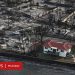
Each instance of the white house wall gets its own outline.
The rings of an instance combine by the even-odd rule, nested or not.
[[[65,51],[63,52],[59,52],[59,56],[64,57],[66,57],[67,52]]]
[[[70,53],[71,51],[71,49],[66,50]]]
[[[45,51],[42,52],[47,53],[48,51],[52,52],[54,51],[50,49],[52,48],[47,48],[47,50],[44,46],[43,50]]]
[[[67,50],[64,50],[62,53],[60,49],[59,48],[58,52],[56,47],[47,48],[47,50],[44,46],[43,49],[44,51],[42,52],[47,53],[48,51],[53,52],[53,49],[56,49],[56,52],[59,53],[60,58],[61,57],[66,57],[66,54],[71,52],[71,49]],[[52,48],[52,49],[51,50],[51,48]]]

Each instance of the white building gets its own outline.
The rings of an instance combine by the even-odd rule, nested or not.
[[[66,57],[67,53],[70,53],[71,51],[72,45],[69,43],[63,43],[52,40],[45,40],[43,46],[43,53],[48,54],[46,53],[51,54],[57,55],[61,57]]]

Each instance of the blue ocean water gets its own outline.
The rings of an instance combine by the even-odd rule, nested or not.
[[[24,60],[21,62],[24,62],[25,63],[23,67],[25,68],[21,71],[0,71],[0,75],[75,75],[75,69],[64,66],[62,66],[55,64],[51,65],[53,64],[49,65],[47,65],[33,62],[31,61]],[[21,61],[21,60],[18,60],[14,58],[10,58],[1,56],[0,59],[0,61]]]

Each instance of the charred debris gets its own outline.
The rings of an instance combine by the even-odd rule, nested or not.
[[[42,50],[43,41],[49,39],[55,39],[64,43],[64,42],[68,42],[67,41],[73,45],[75,45],[75,1],[73,0],[43,0],[37,1],[39,0],[0,0],[0,46],[1,50],[9,50],[16,51],[24,53],[28,53],[33,52],[34,55],[37,55],[38,51],[41,52],[42,52],[43,48]],[[37,54],[36,52],[37,50]]]

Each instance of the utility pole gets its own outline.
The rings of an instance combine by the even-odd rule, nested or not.
[[[65,23],[65,32],[66,34],[67,24],[67,20]]]
[[[8,28],[10,24],[9,23],[9,13],[8,16]]]
[[[58,7],[57,5],[57,11],[59,20],[61,21],[61,7]],[[60,4],[61,4],[61,0],[56,1]]]

